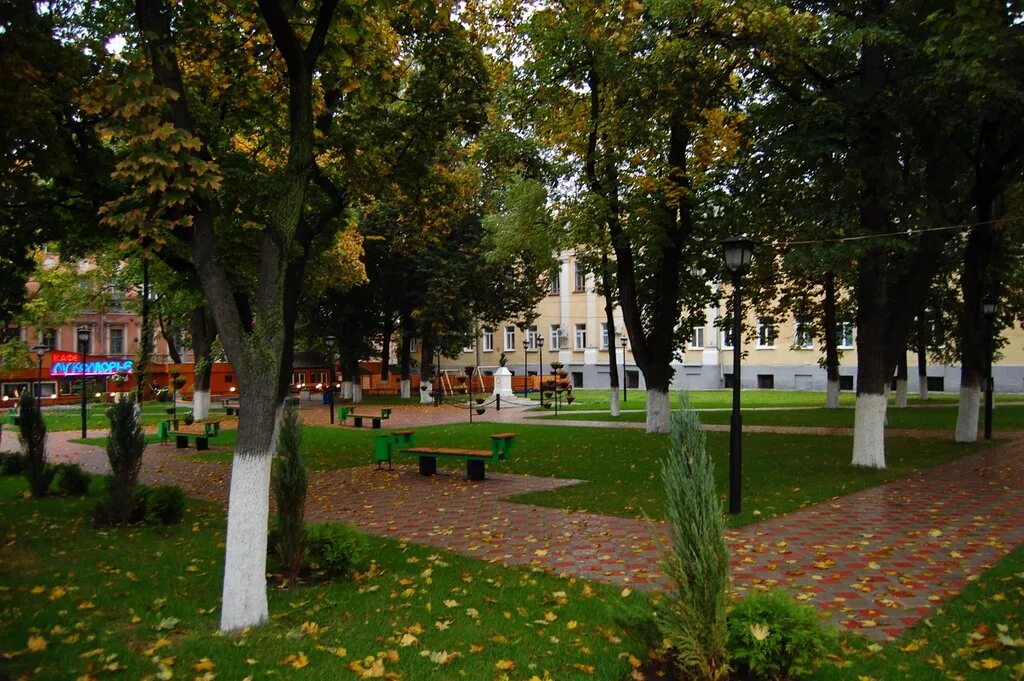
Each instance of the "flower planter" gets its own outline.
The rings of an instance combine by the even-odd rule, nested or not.
[[[483,408],[477,408],[476,411],[478,415],[482,415],[484,414],[486,410]]]
[[[482,405],[484,403],[485,399],[483,398],[476,398],[475,400],[478,405]]]

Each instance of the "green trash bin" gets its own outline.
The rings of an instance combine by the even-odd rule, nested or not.
[[[374,455],[378,470],[381,470],[381,464],[386,461],[388,464],[388,470],[392,469],[392,439],[391,435],[377,435],[375,439],[375,450]]]
[[[351,407],[346,406],[342,406],[337,409],[337,419],[339,424],[343,424],[347,418],[349,413],[355,410]]]
[[[169,440],[170,426],[168,421],[162,421],[158,424],[157,435],[159,439],[162,444],[166,444]]]

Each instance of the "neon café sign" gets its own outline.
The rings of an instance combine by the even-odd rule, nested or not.
[[[82,363],[80,356],[76,353],[62,352],[52,352],[50,376],[92,376],[116,374],[120,372],[131,373],[133,369],[133,360],[99,360]]]

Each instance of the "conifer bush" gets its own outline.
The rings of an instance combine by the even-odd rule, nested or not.
[[[147,523],[168,525],[181,523],[184,515],[186,504],[186,496],[183,490],[177,485],[167,485],[150,488],[145,492],[145,519]]]
[[[57,467],[57,474],[56,485],[58,490],[62,495],[69,496],[83,496],[87,494],[91,483],[91,478],[76,464],[62,464]]]
[[[102,524],[128,524],[141,520],[145,512],[145,499],[140,499],[136,489],[146,443],[139,410],[132,395],[111,405],[107,412],[110,423],[107,451],[111,474],[107,479],[107,497],[96,510],[96,520]]]
[[[307,553],[306,534],[304,518],[308,481],[303,452],[301,426],[298,419],[298,407],[286,406],[284,410],[278,438],[276,458],[274,463],[272,487],[276,506],[276,527],[272,536],[273,546],[285,577],[290,581],[295,579],[304,566]]]
[[[368,562],[369,551],[366,537],[350,526],[339,523],[330,524],[311,524],[308,528],[308,544],[310,557],[316,569],[326,577],[345,579],[352,577],[356,572],[365,569]]]
[[[19,440],[22,450],[24,473],[29,483],[32,498],[41,498],[46,496],[56,471],[52,466],[48,466],[46,460],[46,441],[47,433],[39,401],[30,395],[22,394],[19,407]]]
[[[724,537],[725,518],[714,480],[713,462],[706,448],[706,439],[697,416],[684,399],[682,407],[671,415],[671,444],[669,457],[662,465],[661,477],[666,490],[669,539],[662,561],[663,567],[671,583],[668,595],[658,605],[655,615],[664,638],[670,643],[672,656],[682,678],[715,681],[728,678],[730,668],[727,648],[726,609],[729,572],[728,553]]]
[[[6,453],[0,452],[0,475],[22,475],[25,467],[24,462],[24,458],[20,453],[14,452],[8,452]]]

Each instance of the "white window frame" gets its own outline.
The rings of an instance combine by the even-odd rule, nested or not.
[[[774,349],[776,340],[778,335],[775,325],[767,323],[762,320],[758,320],[756,332],[756,347],[759,349]],[[763,331],[770,328],[771,332],[770,337],[766,340],[763,335]]]
[[[108,327],[107,332],[107,346],[108,354],[113,355],[123,355],[126,353],[127,343],[127,335],[125,327]],[[113,347],[113,334],[116,332],[120,332],[121,336],[121,350],[116,352]]]
[[[793,348],[799,350],[813,350],[814,342],[813,334],[803,332],[803,327],[808,325],[807,323],[798,321],[794,325],[794,339]],[[807,335],[806,339],[801,338],[802,335]]]
[[[704,349],[704,332],[705,330],[703,326],[693,326],[691,329],[691,335],[688,344],[690,349]]]
[[[550,327],[550,350],[562,350],[560,342],[561,336],[561,324],[552,324]]]
[[[561,272],[559,267],[559,270],[555,272],[553,276],[549,275],[548,288],[548,295],[560,295],[561,291],[560,280]]]
[[[290,385],[294,386],[302,384],[305,384],[305,372],[292,372]]]
[[[515,351],[515,325],[508,325],[504,327],[503,337],[504,343],[504,351],[508,352],[511,351]]]
[[[494,352],[494,329],[490,328],[482,328],[482,352]]]
[[[574,350],[581,351],[586,349],[587,337],[587,325],[577,323],[574,327]]]
[[[601,350],[608,350],[609,348],[608,326],[607,322],[601,322],[600,325],[600,346],[599,346]]]
[[[853,349],[855,346],[855,328],[853,323],[847,322],[843,322],[838,325],[837,334],[837,347],[840,349]]]
[[[537,325],[531,325],[527,327],[525,340],[526,348],[532,351],[537,351],[537,340],[539,336]]]
[[[578,293],[586,291],[586,273],[582,268],[579,262],[575,262],[574,265],[574,292]]]
[[[418,350],[418,338],[414,337],[410,339],[409,347],[410,353],[416,353]]]
[[[722,349],[731,349],[734,347],[732,343],[731,336],[732,331],[731,327],[723,327],[721,330],[721,345]]]

